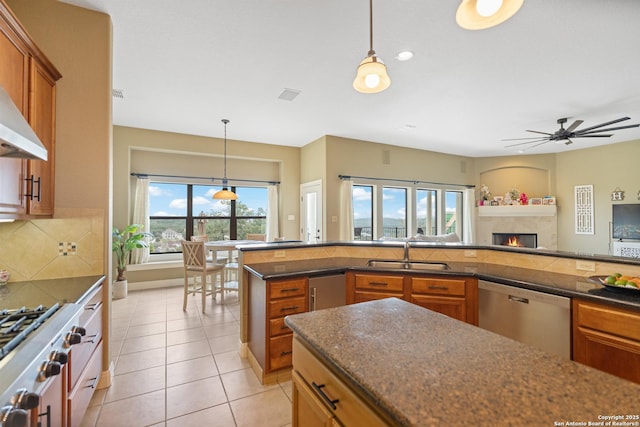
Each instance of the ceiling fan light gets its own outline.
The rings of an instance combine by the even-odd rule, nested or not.
[[[224,177],[222,181],[223,188],[212,196],[213,199],[224,200],[237,200],[237,195],[233,192],[227,189],[228,183],[226,171],[227,149],[227,131],[226,133],[227,126],[230,121],[227,119],[223,119],[221,120],[224,125]]]
[[[356,91],[363,93],[377,93],[385,90],[390,86],[391,81],[384,62],[378,58],[375,54],[371,54],[364,59],[358,66],[356,76],[353,83],[353,86]]]
[[[518,12],[522,5],[524,0],[502,0],[493,14],[486,16],[482,15],[492,11],[500,0],[462,0],[457,10],[456,17],[456,21],[459,26],[465,29],[472,30],[478,30],[490,28],[498,25],[509,19]]]

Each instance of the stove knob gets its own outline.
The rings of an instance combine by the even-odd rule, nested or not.
[[[85,336],[86,334],[86,329],[83,327],[77,326],[73,326],[71,330],[72,333],[76,333],[82,336]]]
[[[63,347],[67,348],[73,345],[81,343],[82,337],[79,333],[69,332],[66,336],[63,345]]]
[[[38,407],[39,403],[39,394],[32,392],[28,392],[26,388],[23,388],[18,390],[11,400],[12,404],[17,408],[26,410],[30,410]]]
[[[68,354],[64,352],[58,351],[52,351],[49,355],[49,360],[52,361],[60,363],[62,365],[66,364],[68,360]]]
[[[0,409],[0,422],[3,427],[26,427],[28,420],[28,414],[26,410],[15,408],[12,406],[5,406]]]
[[[59,375],[61,371],[61,367],[60,363],[53,361],[44,361],[41,366],[38,375],[38,381],[42,382],[46,379],[53,376]]]

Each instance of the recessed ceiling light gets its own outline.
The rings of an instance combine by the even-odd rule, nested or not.
[[[414,55],[414,52],[409,50],[405,50],[398,53],[395,58],[400,61],[406,61],[412,59]]]

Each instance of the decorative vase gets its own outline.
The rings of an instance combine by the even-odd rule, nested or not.
[[[119,299],[126,298],[128,294],[128,282],[125,278],[125,280],[119,281],[115,281],[113,282],[112,293],[112,298],[115,299]]]

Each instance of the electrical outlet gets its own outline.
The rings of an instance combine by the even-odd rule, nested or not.
[[[576,260],[576,270],[580,270],[584,271],[595,272],[596,270],[596,265],[594,261]]]
[[[465,250],[464,253],[464,257],[468,257],[473,258],[477,257],[477,255],[476,250]]]
[[[286,256],[286,251],[282,250],[279,250],[274,252],[274,257],[278,258],[282,258]]]

